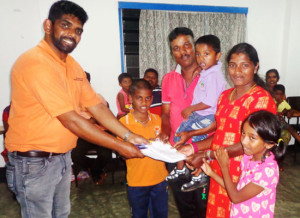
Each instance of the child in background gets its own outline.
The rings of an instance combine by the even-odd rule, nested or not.
[[[128,196],[133,218],[148,217],[148,212],[149,208],[151,217],[168,218],[168,199],[167,182],[164,180],[168,173],[164,162],[152,159],[148,157],[142,158],[126,159],[127,171]],[[157,115],[149,112],[153,97],[152,92],[152,88],[149,82],[143,79],[139,79],[132,84],[129,91],[129,97],[133,108],[127,115],[122,117],[119,121],[123,124],[132,132],[141,135],[147,139],[155,138],[160,133],[161,127],[161,118]]]
[[[217,102],[220,95],[225,89],[227,83],[224,77],[221,69],[222,65],[219,60],[221,56],[221,47],[219,38],[213,35],[206,35],[199,38],[195,43],[196,49],[196,57],[198,65],[203,69],[200,74],[200,78],[196,86],[194,91],[192,104],[183,110],[181,114],[186,119],[179,127],[174,138],[174,142],[178,142],[183,134],[190,134],[186,131],[197,131],[211,125],[215,119],[214,116],[216,112]],[[200,171],[194,175],[189,183],[183,184],[181,190],[185,192],[194,190],[207,184],[208,177]],[[165,180],[171,180],[176,179],[183,175],[186,175],[187,170],[184,165],[184,161],[179,161],[176,167]],[[198,132],[200,134],[193,134],[192,142],[197,142],[206,138],[208,135]]]
[[[287,129],[287,124],[284,119],[283,116],[291,117],[293,112],[291,106],[286,102],[285,98],[285,88],[283,85],[279,84],[274,86],[273,91],[274,96],[273,96],[276,102],[277,106],[277,114],[279,117],[281,121],[282,127],[282,131],[281,136],[286,146],[287,145],[288,145],[291,138],[291,134]]]
[[[273,89],[274,97],[276,101],[277,107],[277,112],[281,114],[278,115],[288,115],[288,113],[291,113],[291,106],[286,102],[285,97],[285,87],[283,85],[279,84],[276,84]]]
[[[229,197],[232,202],[231,208],[230,217],[273,217],[276,198],[276,189],[279,179],[279,172],[277,162],[285,154],[286,148],[280,137],[281,133],[281,126],[279,118],[276,115],[264,110],[263,110],[250,114],[243,123],[241,141],[244,151],[244,155],[241,164],[241,175],[237,186],[232,182],[229,170],[229,157],[226,148],[221,148],[214,152],[221,169],[223,178],[213,171],[207,161],[205,159],[202,167],[203,171],[225,188]]]
[[[161,116],[162,109],[161,92],[161,88],[158,84],[158,73],[155,69],[151,68],[147,68],[144,74],[144,79],[148,81],[152,87],[153,100],[150,108],[150,112],[158,115]]]
[[[129,101],[128,94],[129,96],[129,88],[132,83],[132,77],[127,73],[121,73],[118,78],[119,84],[122,88],[119,92],[116,100],[118,111],[117,118],[120,119],[120,118],[128,113],[129,113],[130,109],[131,109],[131,105]]]

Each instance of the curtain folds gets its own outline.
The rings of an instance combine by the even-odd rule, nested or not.
[[[143,77],[145,70],[150,67],[159,71],[159,81],[161,81],[163,75],[174,69],[176,64],[171,55],[170,49],[169,48],[168,35],[175,27],[188,27],[193,31],[195,40],[201,36],[211,34],[218,36],[221,42],[221,48],[222,56],[221,61],[223,64],[223,72],[225,72],[225,60],[227,52],[237,43],[245,41],[246,29],[246,14],[226,13],[187,12],[149,10],[141,10],[139,25],[139,57],[140,77]]]

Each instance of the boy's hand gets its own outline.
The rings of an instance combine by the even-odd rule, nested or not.
[[[182,110],[181,114],[184,119],[186,119],[190,116],[193,111],[191,107],[186,107],[186,108]]]
[[[164,143],[168,143],[169,141],[169,135],[168,135],[163,132],[161,132],[157,137],[158,139]]]
[[[211,166],[210,165],[204,157],[203,159],[203,163],[201,167],[201,168],[205,173],[206,175],[211,176],[213,172]]]
[[[223,147],[221,147],[215,151],[214,152],[216,158],[219,164],[221,169],[227,167],[229,167],[229,156],[227,150]]]
[[[189,138],[190,138],[192,137],[188,134],[190,133],[186,131],[182,131],[184,132],[177,133],[174,135],[180,137],[180,140],[172,146],[176,148],[179,147],[181,145],[185,144],[187,140],[188,142]]]

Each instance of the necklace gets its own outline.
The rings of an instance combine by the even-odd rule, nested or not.
[[[236,88],[235,87],[231,93],[230,93],[229,97],[229,101],[231,101],[233,96],[236,92]],[[256,83],[252,86],[251,86],[249,90],[247,90],[246,94],[248,92],[255,87],[256,87],[257,84]]]
[[[149,113],[148,115],[146,119],[146,120],[143,121],[139,120],[132,114],[133,118],[134,116],[135,121],[142,124],[143,125],[144,125],[150,120]]]

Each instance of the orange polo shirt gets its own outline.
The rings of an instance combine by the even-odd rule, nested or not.
[[[69,54],[65,62],[61,61],[45,40],[42,40],[37,46],[24,53],[18,58],[13,67],[11,73],[11,97],[12,101],[9,119],[9,129],[6,136],[5,145],[9,151],[20,151],[39,150],[49,152],[65,153],[76,146],[77,137],[62,125],[57,116],[74,110],[79,114],[79,108],[86,108],[100,103],[99,99],[86,78],[86,74],[77,62]]]
[[[153,158],[146,157],[142,158],[134,158],[126,160],[127,170],[127,181],[129,186],[137,187],[146,186],[150,186],[155,185],[165,180],[165,179],[168,174],[164,162],[152,159]],[[154,138],[160,133],[161,129],[161,118],[157,115],[149,113],[149,120],[146,126],[144,126],[140,123],[136,121],[131,112],[125,116],[120,119],[120,122],[126,126],[129,130],[136,134],[141,135],[147,139]]]

